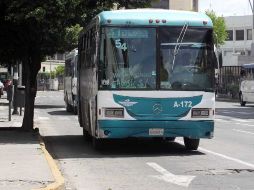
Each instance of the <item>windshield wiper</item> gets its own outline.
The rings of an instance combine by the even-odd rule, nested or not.
[[[186,22],[183,27],[177,39],[176,45],[175,45],[173,57],[172,69],[173,71],[176,56],[178,53],[180,48],[186,32],[188,28],[188,23]]]

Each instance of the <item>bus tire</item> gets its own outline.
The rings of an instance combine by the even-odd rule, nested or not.
[[[199,145],[200,139],[192,139],[185,137],[184,136],[184,140],[185,148],[188,150],[197,150]]]
[[[98,139],[100,138],[93,137],[92,140],[92,145],[94,149],[99,150],[103,150],[104,146],[103,141],[103,139]]]
[[[246,101],[243,101],[243,96],[241,92],[239,96],[240,98],[240,104],[241,106],[245,106],[246,105]]]
[[[167,141],[174,142],[176,138],[177,137],[166,137],[165,140]]]

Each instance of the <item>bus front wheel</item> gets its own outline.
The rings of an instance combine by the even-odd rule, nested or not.
[[[176,138],[177,137],[166,137],[165,140],[167,141],[174,142]]]
[[[187,150],[197,150],[199,145],[200,139],[192,139],[184,137],[184,141],[185,147]]]

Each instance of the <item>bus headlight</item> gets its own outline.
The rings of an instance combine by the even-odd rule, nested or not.
[[[122,108],[105,108],[105,117],[112,117],[123,118],[124,116],[124,109]]]
[[[209,109],[205,108],[196,108],[192,109],[192,117],[209,117]]]

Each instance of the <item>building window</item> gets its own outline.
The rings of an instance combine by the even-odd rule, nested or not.
[[[233,30],[227,30],[227,36],[228,34],[227,41],[233,41]]]
[[[236,32],[236,41],[239,41],[244,40],[244,30],[238,30],[234,31]]]
[[[252,40],[252,29],[247,29],[247,40]]]

